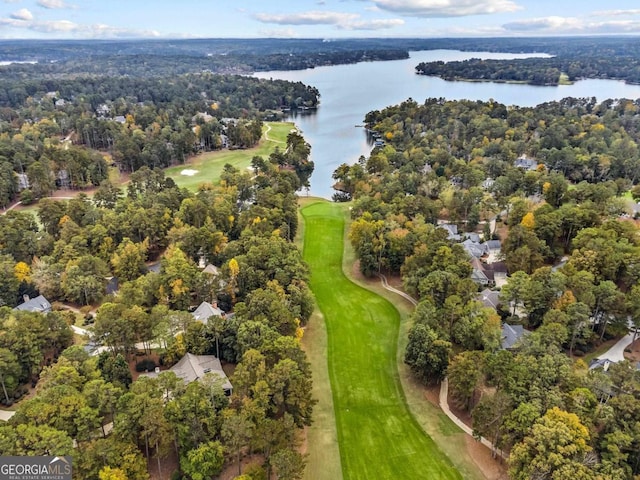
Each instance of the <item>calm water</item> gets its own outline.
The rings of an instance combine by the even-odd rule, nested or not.
[[[529,57],[533,55],[493,54],[489,53],[435,50],[410,53],[410,58],[405,60],[372,62],[318,68],[300,71],[284,71],[260,72],[257,77],[299,81],[317,87],[321,94],[321,104],[318,110],[301,114],[293,113],[289,119],[295,122],[312,148],[312,160],[316,163],[309,193],[330,199],[334,192],[331,187],[333,183],[332,173],[341,163],[353,163],[362,155],[367,155],[372,147],[361,125],[367,112],[402,102],[410,97],[420,103],[430,97],[453,99],[494,100],[509,105],[530,106],[567,97],[595,97],[600,101],[609,98],[640,98],[640,85],[627,85],[622,82],[607,80],[584,80],[568,86],[547,87],[513,84],[492,83],[448,82],[436,77],[430,77],[415,74],[415,66],[422,61],[449,61],[473,58],[492,58],[505,59]]]

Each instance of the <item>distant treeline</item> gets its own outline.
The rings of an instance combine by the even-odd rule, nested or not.
[[[497,38],[433,39],[417,38],[387,39],[348,39],[334,40],[312,39],[221,39],[175,40],[79,41],[0,41],[0,61],[30,61],[38,64],[16,64],[0,67],[0,73],[4,79],[15,79],[65,77],[81,74],[148,77],[207,71],[218,73],[245,73],[257,71],[306,69],[318,66],[408,58],[410,51],[443,49],[482,52],[532,53],[544,51],[555,58],[523,60],[451,62],[419,65],[418,72],[450,79],[458,78],[505,81],[522,81],[535,84],[558,84],[561,72],[567,74],[570,80],[578,78],[613,78],[633,82],[640,81],[640,46],[633,38],[617,37],[598,37],[550,38]]]
[[[483,60],[475,58],[469,60],[444,63],[443,61],[421,63],[416,66],[416,72],[420,74],[438,76],[446,80],[470,80],[516,82],[521,82],[537,85],[558,85],[561,81],[561,76],[565,75],[567,80],[572,82],[583,78],[623,80],[628,83],[640,83],[640,45],[632,38],[606,38],[601,44],[593,39],[567,39],[562,46],[552,42],[546,43],[533,40],[533,44],[525,51],[530,51],[535,44],[542,51],[556,55],[552,58],[537,58],[506,60]],[[483,50],[480,43],[477,50]],[[503,51],[513,51],[506,48]]]

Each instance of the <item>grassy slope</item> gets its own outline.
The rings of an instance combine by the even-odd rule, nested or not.
[[[342,480],[342,474],[333,400],[327,362],[327,333],[324,318],[317,308],[306,326],[302,341],[302,345],[308,357],[313,374],[313,397],[319,402],[314,406],[313,423],[307,430],[306,444],[307,462],[304,479],[309,480]],[[300,250],[303,250],[305,223],[299,214],[299,226],[295,242]],[[303,206],[320,200],[316,198],[306,197],[299,199],[299,205]]]
[[[350,281],[343,274],[342,267],[345,206],[320,201],[304,208],[305,228],[304,256],[312,271],[311,285],[320,309],[325,317],[329,341],[327,351],[343,473],[345,478],[380,479],[388,478],[399,479],[427,478],[432,479],[458,479],[462,478],[451,462],[423,431],[408,409],[400,381],[396,364],[397,346],[400,315],[392,303]]]
[[[166,175],[174,180],[178,186],[194,190],[201,184],[209,182],[214,183],[218,181],[225,164],[230,164],[242,171],[251,165],[251,161],[254,156],[266,157],[272,153],[276,146],[282,148],[286,147],[286,138],[289,132],[295,127],[293,123],[284,122],[280,123],[271,122],[264,125],[265,134],[257,147],[243,150],[225,150],[200,154],[190,159],[186,164],[168,168],[165,171]],[[186,169],[197,170],[198,173],[192,176],[182,175],[181,171]]]
[[[411,325],[409,318],[414,309],[413,305],[398,295],[383,288],[379,280],[375,279],[366,281],[360,278],[354,278],[351,267],[356,260],[354,251],[349,242],[345,242],[343,267],[345,275],[352,281],[374,292],[390,301],[398,310],[401,316],[398,344],[397,359],[397,365],[401,382],[409,408],[419,424],[453,462],[455,466],[466,480],[485,480],[486,478],[479,469],[467,451],[466,434],[458,427],[437,407],[428,401],[425,397],[424,386],[417,381],[404,361],[404,353],[408,339],[408,333]]]

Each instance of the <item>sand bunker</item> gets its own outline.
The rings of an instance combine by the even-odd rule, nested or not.
[[[185,169],[180,172],[181,175],[189,176],[193,176],[198,173],[200,173],[196,170],[190,169]]]

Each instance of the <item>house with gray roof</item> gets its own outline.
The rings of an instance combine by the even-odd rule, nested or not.
[[[52,308],[50,303],[43,295],[30,299],[28,295],[25,295],[23,303],[14,308],[14,310],[23,311],[46,313],[51,312]]]
[[[202,273],[206,273],[212,275],[216,275],[216,277],[219,273],[219,271],[217,267],[212,264],[208,264],[202,271]]]
[[[489,252],[490,251],[499,252],[501,251],[501,241],[499,240],[489,240],[485,242],[484,243]]]
[[[606,372],[607,370],[608,372],[609,367],[612,362],[612,361],[606,358],[598,359],[600,358],[595,358],[590,362],[589,366],[589,370],[601,369]]]
[[[219,316],[221,317],[225,315],[223,311],[217,307],[217,303],[215,301],[213,304],[206,302],[202,302],[194,312],[192,312],[194,319],[202,323],[206,324],[209,318],[213,316]]]
[[[489,308],[493,308],[491,309],[497,310],[500,302],[499,293],[500,292],[488,289],[485,289],[477,295],[476,299],[482,303],[484,307]]]
[[[520,168],[529,171],[534,171],[537,169],[538,163],[536,160],[525,156],[521,156],[515,160],[514,165],[516,168]]]
[[[489,251],[486,244],[476,242],[469,238],[462,242],[463,247],[472,258],[479,258],[489,253]]]
[[[458,229],[457,225],[445,223],[437,226],[444,229],[448,232],[448,239],[451,240],[458,241],[462,238],[461,237],[458,233]]]
[[[207,375],[211,375],[220,379],[222,387],[226,395],[231,395],[233,387],[228,378],[223,370],[219,359],[212,355],[196,355],[188,353],[183,357],[173,366],[168,370],[174,373],[187,384],[195,381],[199,381]],[[160,372],[158,368],[156,371],[147,373],[146,376],[153,377],[157,377]]]
[[[506,323],[502,323],[501,344],[501,349],[512,349],[516,347],[520,340],[530,334],[530,332],[524,329],[523,325],[510,325]]]

